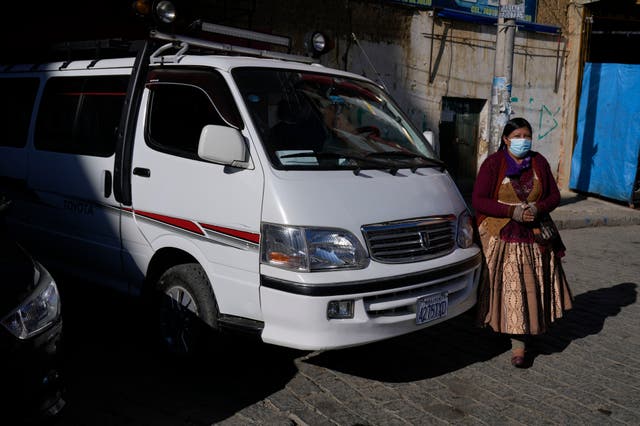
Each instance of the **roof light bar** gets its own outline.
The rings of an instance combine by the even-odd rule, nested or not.
[[[178,35],[172,35],[152,30],[150,33],[150,38],[160,40],[177,43],[178,42],[186,43],[188,45],[210,50],[243,54],[251,56],[285,60],[306,63],[308,64],[317,62],[316,59],[309,57],[264,50],[244,47],[204,40],[186,36]]]
[[[200,26],[202,31],[223,35],[225,35],[248,40],[258,41],[290,48],[291,46],[291,41],[289,37],[262,33],[249,30],[236,28],[215,24],[204,22],[200,22]]]

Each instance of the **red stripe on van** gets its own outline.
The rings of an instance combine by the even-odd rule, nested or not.
[[[260,239],[260,234],[258,234],[237,230],[224,227],[216,226],[203,223],[199,223],[203,228],[211,230],[242,239],[258,244]]]
[[[195,223],[191,221],[157,214],[153,213],[136,210],[134,210],[135,214],[139,215],[159,221],[176,227],[196,233],[200,235],[204,235],[204,233],[200,227]]]

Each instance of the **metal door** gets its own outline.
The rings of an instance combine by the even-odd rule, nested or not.
[[[477,171],[477,158],[480,116],[485,100],[461,98],[450,98],[444,97],[442,101],[442,110],[439,131],[441,158],[445,163],[448,170],[462,194],[466,196],[471,194]]]

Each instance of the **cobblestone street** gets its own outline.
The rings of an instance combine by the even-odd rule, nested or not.
[[[241,339],[230,340],[207,360],[192,361],[162,357],[149,346],[144,330],[135,324],[136,303],[105,295],[106,305],[93,306],[87,302],[102,291],[72,289],[66,297],[76,304],[67,313],[68,408],[59,425],[201,425],[218,423],[225,425],[266,424],[289,425],[494,424],[640,424],[640,304],[637,296],[640,279],[640,225],[562,230],[562,236],[568,250],[563,264],[575,298],[574,307],[548,334],[533,340],[533,365],[524,371],[510,367],[509,341],[473,327],[472,313],[405,337],[341,351],[312,353],[288,350]],[[87,301],[80,309],[77,301]]]

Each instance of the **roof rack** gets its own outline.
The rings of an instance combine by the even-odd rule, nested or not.
[[[79,59],[93,59],[95,60],[121,56],[125,53],[130,54],[129,56],[135,56],[135,53],[139,48],[141,41],[136,41],[120,39],[98,39],[100,40],[77,41],[63,42],[52,45],[48,54],[58,56],[65,53],[68,61]]]
[[[98,39],[100,40],[76,41],[60,42],[52,45],[51,50],[55,51],[82,50],[109,49],[124,50],[128,50],[132,44],[131,41],[120,39]]]
[[[310,56],[291,54],[291,39],[285,36],[270,34],[205,22],[198,20],[189,26],[189,30],[199,30],[205,33],[210,33],[232,38],[249,40],[281,47],[287,49],[287,53],[272,50],[247,47],[236,44],[213,41],[184,35],[164,33],[155,29],[150,31],[148,39],[168,42],[155,50],[150,57],[150,63],[166,63],[179,62],[190,47],[196,48],[207,51],[283,60],[311,64],[319,61]],[[60,60],[64,62],[62,69],[75,60],[91,60],[89,68],[95,65],[99,60],[127,56],[134,57],[144,44],[144,40],[130,40],[118,38],[107,39],[72,41],[57,43],[50,47],[46,56],[47,61]],[[169,54],[172,48],[178,52]]]
[[[310,64],[318,61],[311,57],[267,50],[258,49],[206,40],[182,35],[176,35],[163,33],[153,29],[150,33],[150,38],[157,40],[171,42],[161,47],[150,56],[153,63],[175,62],[179,61],[189,47],[193,46],[207,50],[253,56],[257,57],[299,62]],[[283,46],[290,49],[291,43],[288,37],[269,34],[197,21],[202,31],[228,36]],[[181,49],[174,55],[163,56],[162,53],[172,47]]]

